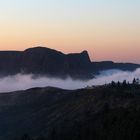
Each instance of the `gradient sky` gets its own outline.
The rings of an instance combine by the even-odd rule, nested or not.
[[[133,62],[140,63],[140,0],[0,0],[0,50],[23,50],[30,47],[39,46],[44,46],[56,49],[65,52],[63,53],[76,52],[80,52],[83,50],[88,50],[92,60],[100,61],[103,60],[109,60],[125,62]]]

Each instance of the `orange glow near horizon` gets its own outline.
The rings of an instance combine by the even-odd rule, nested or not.
[[[140,10],[139,11],[140,2],[136,0],[124,1],[119,0],[116,2],[109,0],[106,1],[102,0],[98,1],[88,0],[87,1],[81,0],[74,1],[62,0],[60,3],[60,0],[49,1],[43,0],[30,0],[30,2],[27,0],[15,0],[12,3],[11,0],[5,0],[0,2],[0,15],[1,19],[0,26],[0,50],[24,50],[31,47],[42,46],[47,47],[61,51],[65,53],[69,53],[80,52],[84,50],[88,50],[90,57],[93,61],[100,61],[111,60],[117,62],[129,62],[140,63],[140,59],[139,55],[140,49]]]

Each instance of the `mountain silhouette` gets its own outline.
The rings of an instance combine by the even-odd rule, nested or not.
[[[41,47],[36,47],[34,48],[30,48],[23,51],[0,51],[0,74],[1,76],[12,75],[19,73],[30,74],[42,75],[46,75],[52,77],[67,78],[65,77],[69,76],[76,79],[89,79],[94,77],[94,74],[97,74],[100,70],[113,69],[131,70],[135,70],[136,68],[140,67],[140,65],[137,64],[125,63],[103,62],[91,62],[90,58],[87,51],[84,51],[80,53],[75,53],[65,54],[59,51],[54,50],[49,48]]]

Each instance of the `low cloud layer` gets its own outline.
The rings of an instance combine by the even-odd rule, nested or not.
[[[122,82],[124,80],[128,80],[126,81],[132,82],[133,78],[140,78],[140,69],[138,69],[133,72],[124,71],[118,70],[111,70],[103,71],[93,79],[88,81],[73,80],[70,78],[68,78],[64,80],[55,78],[42,77],[38,78],[34,78],[33,79],[34,75],[25,75],[19,74],[12,76],[5,77],[0,79],[0,92],[8,92],[12,91],[23,90],[28,89],[34,87],[45,87],[49,86],[62,88],[65,89],[76,89],[83,88],[88,86],[97,85],[101,85],[109,83],[112,81],[118,81]]]

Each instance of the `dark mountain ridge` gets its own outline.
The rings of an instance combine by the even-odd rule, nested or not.
[[[30,74],[30,73],[40,75],[44,75],[63,78],[69,76],[76,79],[89,79],[94,77],[94,74],[96,74],[101,70],[111,69],[134,70],[139,67],[140,67],[140,65],[136,64],[125,64],[109,62],[91,62],[90,58],[87,51],[84,51],[80,53],[77,53],[65,54],[59,51],[54,50],[49,48],[41,47],[34,47],[36,48],[31,48],[27,49],[24,51],[0,51],[0,74],[1,76],[12,75],[19,73]]]
[[[117,69],[127,71],[133,71],[138,68],[140,68],[140,65],[139,64],[131,63],[116,63],[112,61],[103,61],[99,62],[92,62],[93,69],[97,72],[100,71],[112,69]]]

